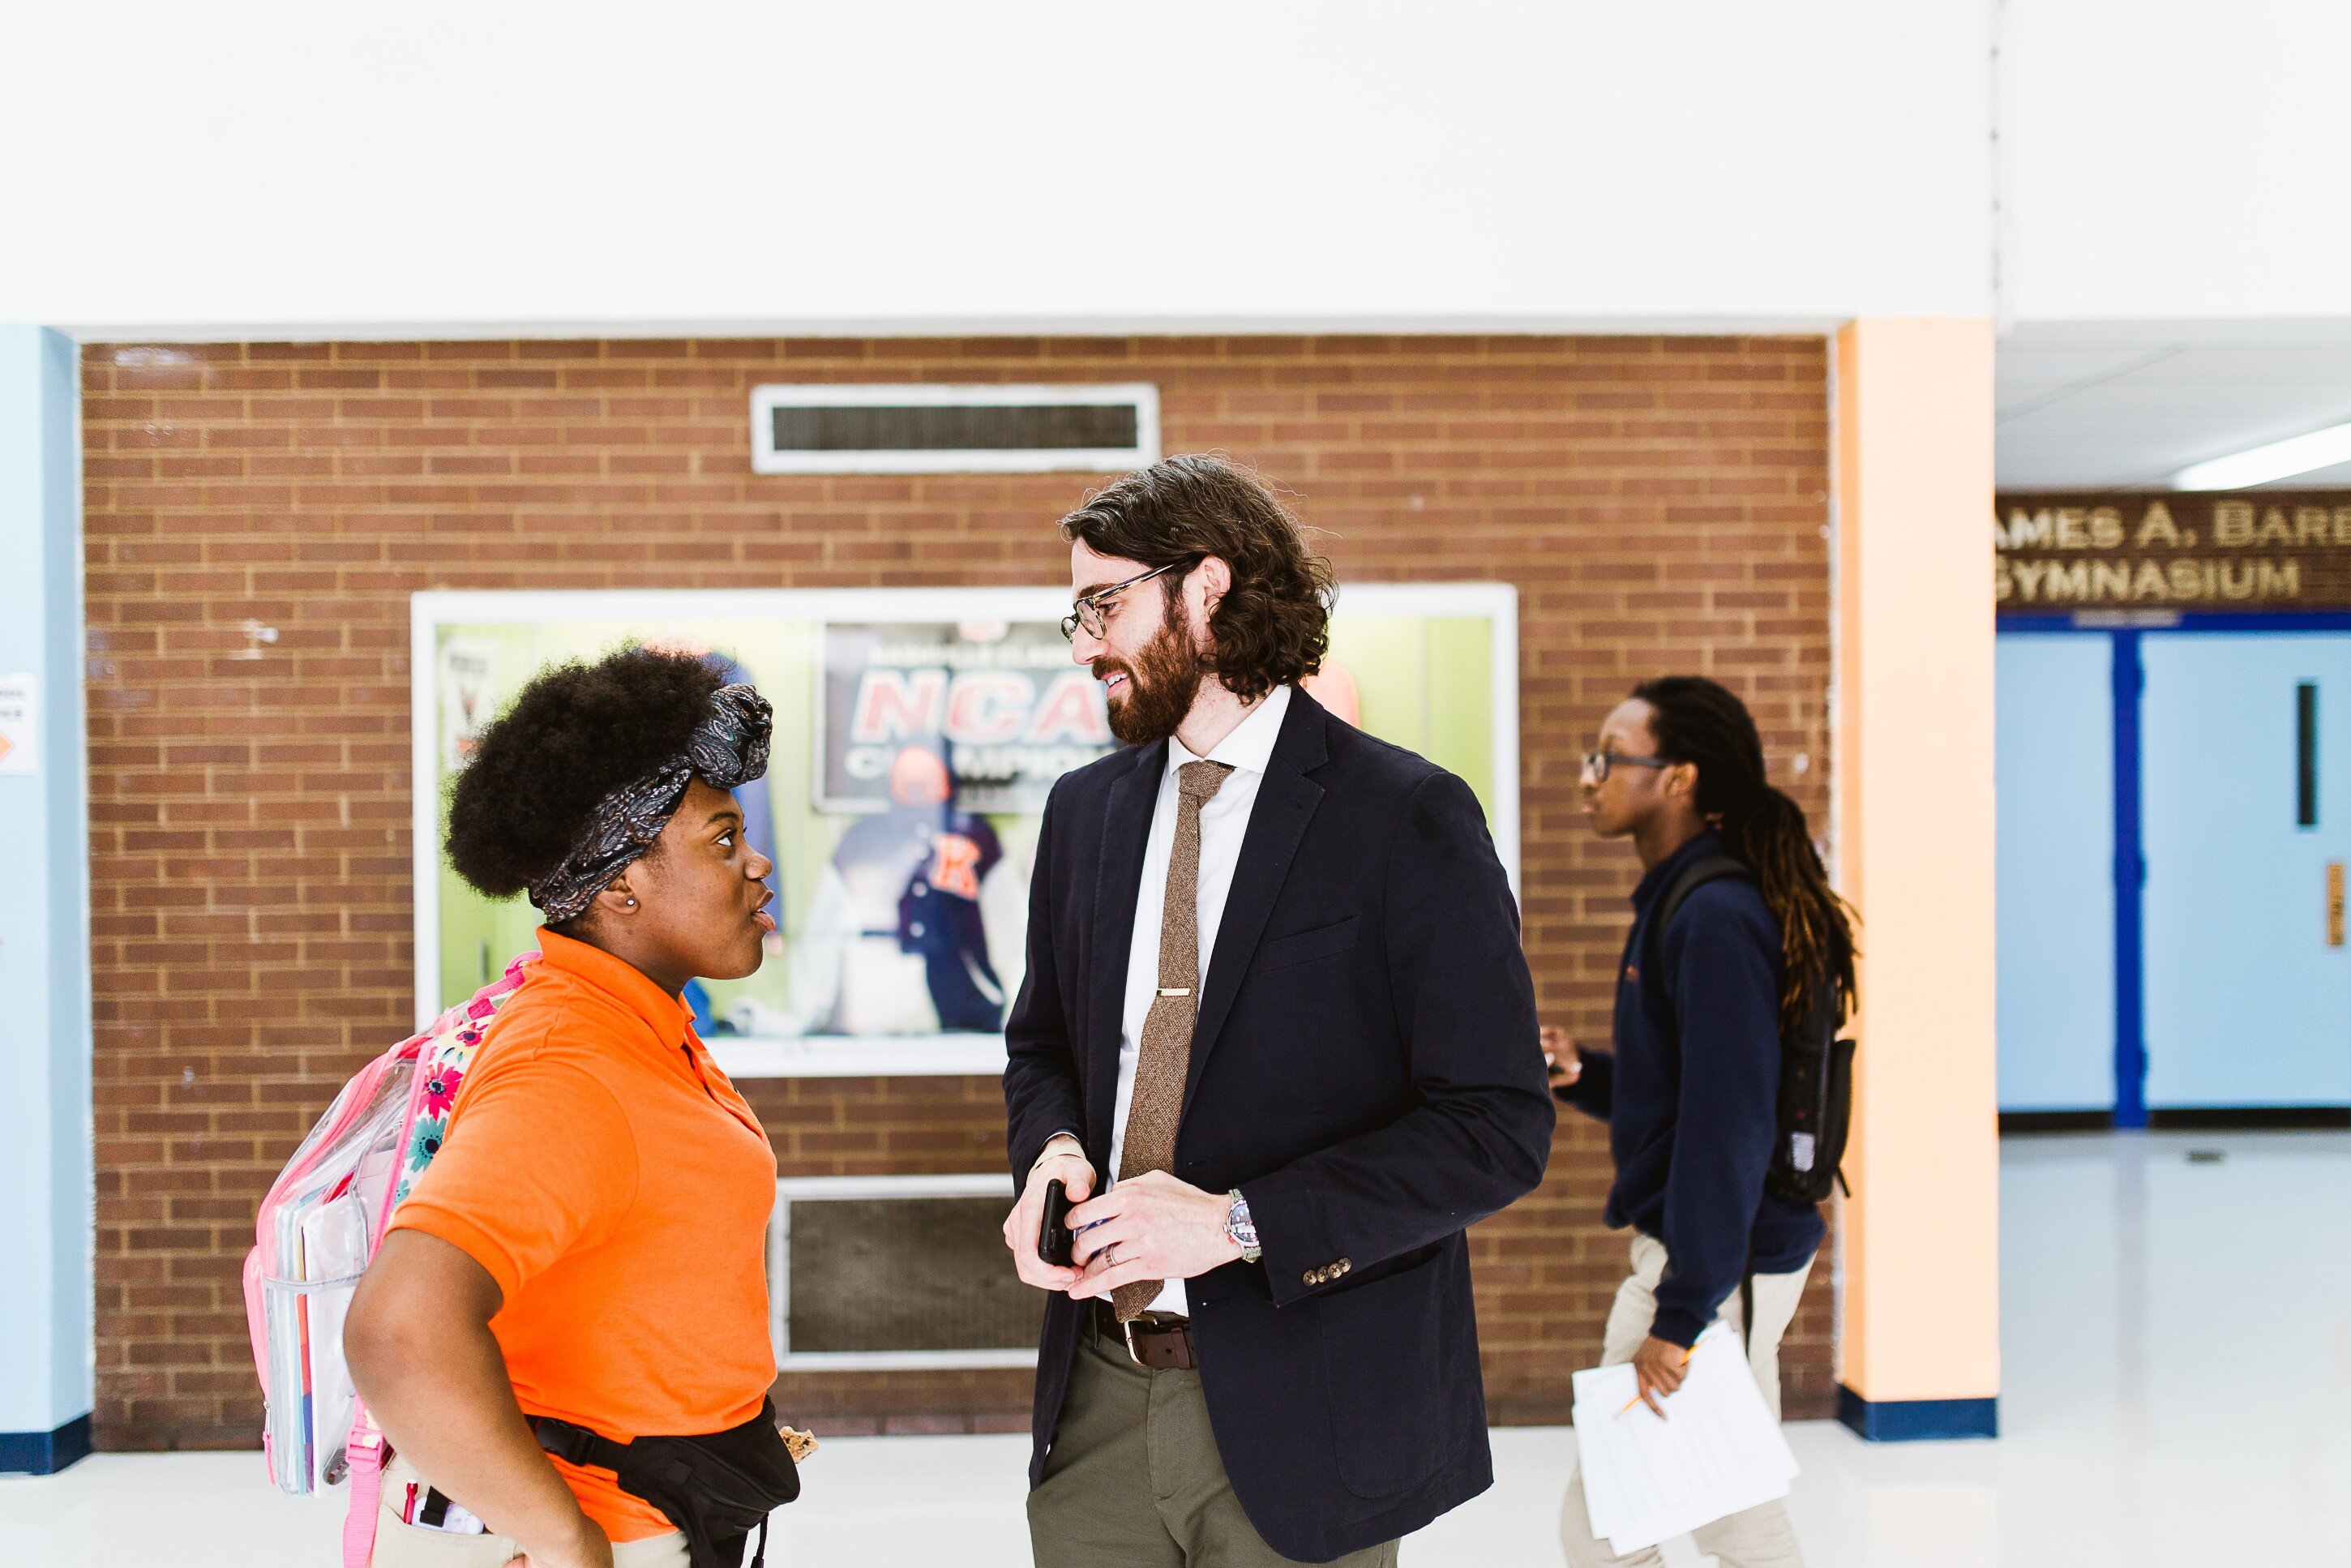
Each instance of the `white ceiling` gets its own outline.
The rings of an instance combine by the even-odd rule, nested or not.
[[[1996,355],[1997,472],[2001,489],[2169,488],[2171,475],[2187,465],[2351,420],[2351,319],[2317,321],[2158,322],[2032,322],[2013,327],[2001,340]],[[2351,463],[2278,481],[2278,488],[2351,487]]]

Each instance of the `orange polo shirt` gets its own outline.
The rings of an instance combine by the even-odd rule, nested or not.
[[[763,1251],[778,1174],[773,1151],[755,1115],[691,1030],[691,1011],[633,967],[597,948],[541,929],[542,958],[495,1021],[458,1090],[441,1151],[391,1222],[453,1243],[493,1274],[505,1298],[491,1323],[524,1412],[568,1419],[612,1438],[716,1432],[755,1417],[775,1376]],[[675,1527],[655,1507],[621,1490],[611,1471],[556,1464],[587,1513],[616,1543],[664,1534]]]

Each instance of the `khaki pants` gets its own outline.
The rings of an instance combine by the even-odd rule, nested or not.
[[[486,1534],[457,1534],[402,1522],[398,1511],[407,1483],[421,1480],[414,1469],[395,1455],[385,1469],[371,1568],[499,1568],[522,1552],[513,1538]],[[613,1545],[614,1568],[689,1568],[690,1558],[684,1533],[674,1531],[664,1535]]]
[[[1802,1561],[1783,1501],[1775,1500],[1733,1514],[1692,1532],[1698,1550],[1715,1556],[1725,1568],[1802,1568]],[[1668,1253],[1661,1241],[1636,1231],[1631,1249],[1631,1275],[1619,1286],[1604,1328],[1602,1364],[1629,1363],[1649,1333],[1656,1312],[1655,1291],[1665,1272]],[[1753,1288],[1755,1322],[1750,1345],[1750,1363],[1769,1409],[1777,1416],[1782,1406],[1777,1349],[1797,1309],[1811,1263],[1789,1273],[1755,1275]],[[1562,1542],[1566,1561],[1574,1568],[1659,1568],[1664,1559],[1654,1547],[1618,1557],[1605,1539],[1593,1537],[1580,1469],[1572,1475],[1562,1513]],[[1740,1301],[1735,1290],[1718,1314],[1736,1333],[1740,1328]]]
[[[1265,1544],[1233,1493],[1215,1442],[1197,1372],[1145,1369],[1134,1364],[1123,1344],[1097,1333],[1090,1319],[1081,1331],[1071,1382],[1041,1483],[1029,1497],[1028,1511],[1037,1568],[1277,1568],[1296,1563]],[[1395,1568],[1398,1545],[1393,1541],[1337,1558],[1338,1568]]]

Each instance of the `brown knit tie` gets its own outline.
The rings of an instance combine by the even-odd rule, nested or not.
[[[1201,809],[1233,770],[1228,765],[1196,760],[1178,769],[1179,810],[1167,875],[1161,933],[1157,990],[1144,1024],[1118,1179],[1126,1181],[1144,1172],[1171,1170],[1196,1018],[1199,986],[1197,895]],[[1162,1291],[1165,1281],[1137,1280],[1118,1288],[1113,1297],[1115,1316],[1122,1323],[1140,1314]]]

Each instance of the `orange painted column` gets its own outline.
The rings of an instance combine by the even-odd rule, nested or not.
[[[1862,915],[1855,1127],[1844,1166],[1853,1189],[1839,1211],[1841,1417],[1865,1437],[1888,1438],[1993,1436],[1999,1385],[1998,1196],[1994,924],[1994,662],[1991,543],[1985,524],[1993,499],[1992,326],[1987,319],[1855,320],[1836,334],[1836,563],[1834,848],[1842,888]]]

